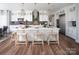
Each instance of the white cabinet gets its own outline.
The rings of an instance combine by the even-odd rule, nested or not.
[[[75,21],[76,19],[76,6],[72,6],[67,9],[69,10],[66,10],[67,12],[66,11],[67,19],[66,21]]]
[[[66,35],[76,40],[77,38],[77,29],[75,25],[75,28],[72,24],[72,21],[76,21],[76,19],[77,13],[76,15],[77,11],[76,5],[71,5],[73,6],[69,6],[66,11]]]
[[[18,15],[18,11],[15,12],[14,10],[12,13],[12,17],[11,21],[18,21],[18,18],[24,18],[24,21],[28,20],[26,21],[32,21],[32,12],[30,11],[26,11],[26,15],[24,16]]]
[[[39,15],[40,22],[41,21],[48,21],[48,15]]]
[[[72,27],[68,30],[71,30],[69,31],[70,33],[70,37],[74,39],[76,39],[76,27]]]
[[[79,44],[79,4],[77,4],[77,18],[76,22],[77,28],[77,37],[76,42],[78,42]]]
[[[66,35],[74,39],[75,39],[74,34],[75,34],[74,30],[76,29],[74,29],[71,27],[67,29],[67,34]]]

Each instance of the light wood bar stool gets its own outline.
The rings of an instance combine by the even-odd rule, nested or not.
[[[32,45],[36,44],[40,44],[44,45],[44,33],[38,30],[38,29],[36,30],[32,30],[32,36],[33,34],[32,38],[33,40],[32,41]]]
[[[25,30],[18,30],[15,42],[15,46],[19,45],[20,44],[25,44],[27,47],[28,42],[27,38],[27,34]]]
[[[41,41],[41,44],[44,45],[44,33],[42,32],[37,32],[37,41]]]
[[[57,42],[59,45],[59,37],[57,36],[59,36],[57,32],[58,31],[52,30],[51,31],[50,30],[48,34],[48,38],[47,41],[49,46],[50,44],[50,42],[53,41]]]
[[[12,32],[10,36],[10,42],[11,44],[14,40],[15,42],[16,36],[16,32]]]

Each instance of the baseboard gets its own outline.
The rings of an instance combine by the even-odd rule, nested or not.
[[[71,37],[65,34],[62,34],[69,38],[75,41],[77,39],[74,39]]]
[[[79,44],[79,40],[74,39],[66,35],[65,36],[73,40],[78,44]]]
[[[75,40],[75,42],[79,44],[79,40]]]

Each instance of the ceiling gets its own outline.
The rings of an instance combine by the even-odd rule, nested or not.
[[[35,9],[40,10],[52,11],[56,11],[60,9],[61,8],[66,7],[64,6],[68,6],[74,3],[24,3],[24,9],[27,10],[31,10]],[[22,7],[22,3],[0,3],[0,9],[3,10],[20,10]]]

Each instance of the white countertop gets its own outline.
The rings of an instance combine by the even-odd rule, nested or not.
[[[59,30],[60,29],[56,27],[50,28],[45,28],[41,25],[28,25],[31,27],[27,28],[23,28],[26,26],[24,25],[11,25],[10,27],[10,31],[13,31],[11,32],[18,30],[50,30],[48,29],[53,30],[51,29],[55,30]]]

